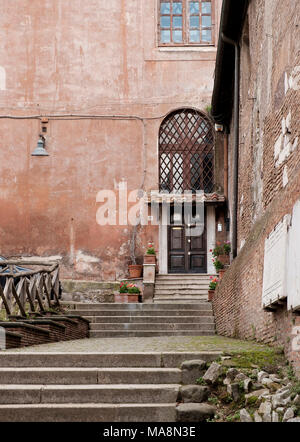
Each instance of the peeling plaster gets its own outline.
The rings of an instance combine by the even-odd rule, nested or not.
[[[296,66],[292,71],[289,77],[287,73],[285,73],[285,93],[286,95],[289,90],[289,89],[296,90],[294,91],[300,90],[300,66]]]
[[[240,217],[242,216],[244,208],[243,209],[243,205],[244,195],[242,195],[240,201]]]
[[[81,273],[94,273],[95,271],[93,264],[97,264],[100,263],[100,259],[96,257],[89,255],[85,254],[81,251],[76,252],[76,271],[80,272]]]
[[[100,259],[96,257],[89,255],[85,254],[81,251],[78,251],[76,254],[76,262],[83,261],[81,262],[90,263],[99,263],[100,261]]]
[[[285,166],[283,172],[283,178],[282,176],[283,183],[283,187],[285,187],[288,183],[288,170],[287,166]]]
[[[276,168],[280,166],[298,146],[298,138],[297,136],[292,144],[291,140],[292,136],[291,135],[291,118],[292,116],[290,111],[286,118],[282,118],[282,132],[276,141],[274,145],[274,159],[277,160],[275,164]]]

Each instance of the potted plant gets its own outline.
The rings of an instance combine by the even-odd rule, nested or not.
[[[156,253],[154,248],[153,243],[149,242],[148,245],[148,247],[145,255],[144,256],[144,264],[156,264]]]
[[[213,264],[215,268],[217,273],[221,272],[219,271],[223,269],[224,269],[224,265],[218,258],[214,258],[213,260]]]
[[[218,242],[215,248],[211,250],[212,254],[223,266],[228,265],[230,264],[229,255],[231,250],[231,246],[229,241],[226,241],[226,242],[222,244],[223,243]]]
[[[118,294],[115,294],[115,302],[120,303],[137,303],[139,299],[140,291],[140,289],[134,284],[129,283],[125,282],[121,282]]]
[[[140,278],[142,275],[143,266],[138,264],[137,264],[136,260],[135,251],[136,239],[137,229],[137,225],[135,225],[133,229],[133,230],[130,247],[130,251],[131,263],[128,268],[129,272],[129,276],[131,279],[136,278]]]
[[[210,277],[211,280],[209,285],[208,296],[208,301],[212,301],[215,289],[216,289],[218,282],[219,282],[217,278]]]

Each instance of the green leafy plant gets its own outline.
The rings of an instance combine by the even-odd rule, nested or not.
[[[196,384],[201,385],[206,385],[206,381],[202,378],[204,377],[200,377],[196,380]]]
[[[147,255],[155,255],[156,254],[155,251],[154,247],[149,247],[146,252]]]
[[[211,280],[209,286],[209,290],[215,290],[219,281],[218,278],[216,278],[210,277]]]
[[[133,286],[128,288],[128,293],[131,294],[138,294],[140,293],[140,289],[136,286]]]
[[[140,292],[140,290],[136,285],[129,283],[122,282],[120,285],[119,292],[122,293],[139,294]]]
[[[240,420],[240,412],[238,412],[233,415],[227,416],[226,419],[227,422],[237,421]]]
[[[214,257],[216,258],[221,255],[229,255],[231,250],[231,245],[229,241],[227,241],[224,243],[217,242],[217,244],[215,248],[210,250],[213,256]]]
[[[212,255],[215,257],[217,257],[223,254],[224,253],[223,248],[218,242],[218,245],[213,249],[211,249]]]
[[[213,259],[213,264],[217,272],[221,269],[225,268],[224,267],[224,265],[217,259]]]
[[[223,249],[226,255],[229,255],[231,251],[231,245],[229,241],[226,241],[223,245]]]

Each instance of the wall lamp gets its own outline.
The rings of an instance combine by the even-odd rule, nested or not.
[[[215,124],[215,131],[218,132],[223,132],[224,130],[224,126],[220,124]]]
[[[44,136],[40,134],[39,137],[39,139],[37,143],[37,147],[35,149],[32,153],[31,155],[34,156],[49,156],[49,155],[45,148],[45,141],[46,141]]]

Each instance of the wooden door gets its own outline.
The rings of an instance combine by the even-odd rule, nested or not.
[[[193,230],[196,226],[191,226],[187,227],[186,225],[169,225],[169,236],[168,240],[169,244],[168,257],[168,269],[169,273],[206,273],[207,271],[206,233],[206,228],[200,236],[191,236],[187,235],[187,230]]]

